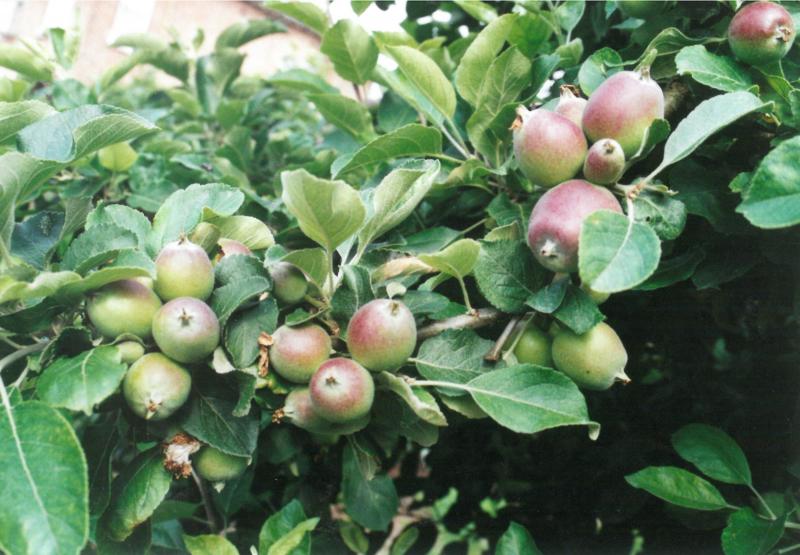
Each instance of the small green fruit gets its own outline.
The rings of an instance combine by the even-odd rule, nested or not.
[[[270,362],[274,370],[282,377],[296,383],[308,383],[311,377],[321,364],[329,358],[332,347],[330,336],[320,327],[316,325],[309,325],[294,327],[283,325],[272,335],[273,343],[269,351]]]
[[[153,319],[153,336],[158,347],[168,356],[179,362],[187,363],[198,362],[209,356],[219,344],[220,336],[220,329],[219,322],[215,314],[208,305],[198,299],[190,297],[182,297],[171,301],[164,305],[155,315]]]
[[[203,446],[192,458],[192,466],[199,476],[211,482],[220,482],[230,480],[238,477],[244,472],[249,463],[249,458],[231,455],[209,446]]]
[[[125,341],[115,344],[115,346],[120,353],[122,362],[129,365],[136,361],[144,355],[145,351],[144,346],[140,343],[136,341]]]
[[[184,404],[188,398],[191,388],[191,376],[187,370],[160,353],[151,353],[143,356],[130,367],[123,381],[123,395],[132,411],[137,415],[145,419],[160,420],[168,418]]]
[[[625,168],[625,155],[619,143],[613,139],[602,139],[591,146],[586,157],[583,168],[584,177],[590,182],[599,185],[610,185],[616,183],[623,175]]]
[[[733,18],[728,28],[728,40],[731,48],[737,58],[746,63],[753,65],[762,65],[776,62],[784,57],[791,48],[795,38],[795,26],[792,16],[783,6],[770,2],[763,2],[759,1],[748,4],[740,9]]]
[[[347,328],[347,343],[349,352],[354,359],[368,369],[375,372],[395,370],[402,366],[413,353],[416,346],[417,329],[413,314],[401,301],[387,299],[376,299],[359,308],[352,317]]]
[[[270,268],[269,272],[273,280],[273,294],[278,301],[286,305],[292,305],[298,303],[304,298],[308,291],[308,283],[303,273],[295,266],[287,262],[279,262]]]
[[[226,238],[222,238],[218,240],[221,257],[238,254],[249,255],[253,252],[242,242]]]
[[[664,0],[617,0],[617,6],[623,14],[629,17],[640,19],[648,19],[662,12],[668,3]]]
[[[343,358],[334,358],[322,364],[312,377],[309,386],[311,402],[315,412],[327,420],[336,423],[344,423],[356,421],[369,414],[374,398],[374,383],[372,377],[368,371],[355,361]]]
[[[605,390],[610,388],[617,380],[627,384],[630,380],[624,371],[628,358],[627,353],[619,337],[608,324],[601,322],[584,335],[578,335],[567,329],[562,330],[553,338],[552,355],[556,368],[566,374],[580,387],[591,390]]]
[[[200,222],[193,230],[189,236],[189,240],[193,243],[199,245],[207,253],[213,253],[217,248],[221,233],[218,227],[208,222]]]
[[[596,291],[587,286],[585,283],[582,283],[580,287],[592,300],[596,305],[600,305],[607,301],[610,297],[610,294]]]
[[[153,315],[160,309],[162,303],[152,290],[135,280],[129,279],[110,283],[90,295],[87,304],[87,313],[91,322],[103,336],[109,339],[113,339],[122,334],[129,333],[144,339],[150,338]]]
[[[529,323],[520,336],[514,349],[514,354],[519,362],[525,364],[531,364],[553,368],[553,361],[551,355],[551,339],[541,330],[535,324]]]
[[[292,390],[286,397],[284,407],[275,414],[277,420],[286,419],[294,425],[311,433],[329,436],[336,436],[354,433],[366,427],[370,420],[369,415],[344,423],[334,423],[324,419],[313,407],[308,386]]]
[[[98,151],[98,156],[101,166],[111,171],[118,172],[123,172],[129,170],[137,160],[137,155],[135,150],[126,142],[121,142],[104,147]]]
[[[165,302],[180,297],[193,297],[204,300],[210,296],[214,285],[214,268],[208,256],[201,246],[191,243],[186,237],[182,237],[177,241],[167,244],[161,251],[155,261],[156,270],[155,291]]]

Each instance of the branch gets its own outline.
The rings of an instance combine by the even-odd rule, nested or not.
[[[449,329],[474,329],[487,326],[493,324],[503,317],[503,313],[493,308],[482,308],[470,313],[449,318],[435,322],[418,330],[417,337],[419,341],[435,336]]]
[[[484,359],[491,362],[496,362],[499,358],[504,346],[521,320],[521,316],[514,316],[508,323],[490,351],[484,356]]]
[[[212,533],[217,534],[221,527],[217,518],[209,492],[202,478],[199,477],[193,468],[191,473],[200,493],[208,522],[209,527]]]

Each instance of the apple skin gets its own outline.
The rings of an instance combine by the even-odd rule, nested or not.
[[[553,368],[553,362],[551,354],[551,340],[549,336],[541,330],[535,324],[529,323],[520,336],[513,351],[519,363],[530,364]]]
[[[192,297],[181,297],[170,301],[161,308],[155,315],[153,319],[153,337],[160,350],[169,357],[179,362],[186,363],[198,362],[208,357],[220,343],[220,326],[216,315],[207,304],[200,300]]]
[[[156,272],[156,278],[154,284],[155,291],[162,300],[167,301],[181,297],[194,297],[204,301],[210,296],[214,286],[214,269],[210,259],[203,248],[183,237],[178,240],[170,243],[163,247],[155,260]]]
[[[135,279],[128,279],[109,283],[90,295],[86,306],[88,318],[99,332],[107,339],[113,339],[125,333],[129,333],[146,340],[151,336],[153,315],[162,307],[161,301],[153,291]]]
[[[192,381],[190,373],[184,368],[161,353],[149,353],[137,360],[128,370],[123,380],[122,390],[124,398],[133,412],[139,417],[156,421],[166,419],[183,406],[189,396]]]
[[[372,372],[394,371],[401,367],[413,353],[416,346],[417,329],[413,314],[401,301],[387,299],[376,299],[359,308],[350,320],[347,330],[347,344],[351,357]]]
[[[584,335],[578,335],[567,329],[559,330],[553,341],[552,354],[556,368],[571,378],[581,388],[591,390],[608,390],[617,380],[627,384],[630,380],[624,371],[628,358],[625,348],[617,334],[608,324],[601,322]]]
[[[295,266],[287,262],[279,262],[270,268],[269,273],[273,280],[273,294],[278,301],[283,304],[289,306],[296,304],[303,300],[308,291],[308,283],[304,274]]]
[[[308,383],[314,373],[329,358],[332,347],[331,339],[327,332],[319,326],[311,324],[302,326],[293,327],[286,325],[279,327],[272,335],[273,343],[269,351],[270,363],[273,369],[282,377],[292,382],[304,384]]]
[[[566,86],[562,86],[559,101],[556,106],[554,111],[559,114],[565,117],[574,123],[581,128],[582,116],[588,100],[577,96]]]
[[[369,414],[374,398],[374,382],[369,372],[362,366],[351,359],[339,358],[334,358],[323,363],[311,379],[309,386],[310,396],[315,412],[326,420],[336,423],[344,423],[356,421]]]
[[[610,185],[616,183],[623,175],[625,168],[625,156],[621,146],[618,142],[613,139],[605,138],[595,143],[590,147],[585,160],[583,168],[584,177],[590,182],[599,185]]]
[[[249,458],[231,455],[209,446],[204,446],[197,453],[192,456],[192,466],[199,476],[211,482],[222,482],[236,478],[244,472],[249,463]]]
[[[790,50],[797,34],[792,16],[783,6],[770,2],[753,2],[742,7],[732,19],[728,29],[728,42],[735,56],[740,60],[751,65],[762,65],[775,62],[783,58]]]

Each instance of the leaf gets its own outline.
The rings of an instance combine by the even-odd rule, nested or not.
[[[301,270],[309,279],[312,283],[321,288],[325,282],[328,274],[327,261],[325,251],[319,248],[310,248],[308,249],[300,249],[292,251],[282,258],[282,260],[291,263]]]
[[[420,93],[447,119],[452,119],[455,113],[456,103],[455,92],[450,82],[439,67],[430,57],[416,49],[408,46],[387,46],[386,50],[398,64],[402,73],[415,88]]]
[[[55,111],[51,106],[43,102],[36,100],[26,100],[28,101],[10,102],[0,102],[0,142],[3,142],[14,135],[25,127],[43,118],[53,114]]]
[[[481,292],[491,304],[503,312],[518,313],[526,310],[526,300],[545,284],[547,273],[534,259],[530,250],[523,241],[481,241],[480,251],[474,271],[476,281]]]
[[[289,212],[297,218],[299,226],[305,235],[320,245],[330,253],[359,229],[365,218],[365,208],[357,192],[344,181],[331,181],[318,178],[304,170],[282,171],[281,180],[283,187],[282,198]]]
[[[255,449],[258,432],[258,420],[252,416],[234,417],[232,415],[236,402],[216,392],[212,395],[202,391],[195,390],[193,392],[187,417],[182,424],[184,430],[204,443],[228,454],[243,457],[250,457]]]
[[[525,527],[515,522],[511,522],[507,530],[500,538],[496,547],[495,555],[542,555],[531,535]]]
[[[278,313],[278,308],[274,299],[266,299],[254,307],[247,309],[236,314],[230,319],[224,333],[225,348],[231,356],[231,361],[236,368],[244,368],[254,363],[258,357],[259,353],[258,337],[262,332],[273,333],[277,327]]]
[[[218,228],[222,238],[232,239],[240,242],[252,250],[262,250],[270,247],[275,244],[274,238],[269,228],[265,223],[258,219],[250,216],[239,215],[221,217],[217,216],[204,220],[214,225]]]
[[[342,285],[338,288],[331,301],[332,316],[341,323],[348,322],[355,312],[362,306],[375,298],[371,282],[369,270],[360,266],[346,265],[342,267],[343,277]]]
[[[673,240],[681,235],[686,224],[687,210],[684,203],[664,194],[645,191],[634,200],[634,215],[637,222],[646,224],[654,230],[661,240]]]
[[[538,312],[545,314],[552,314],[562,304],[568,289],[571,284],[569,279],[557,279],[534,293],[525,303]]]
[[[326,82],[323,78],[316,74],[303,69],[295,68],[277,72],[270,76],[266,81],[275,86],[287,89],[301,92],[322,93],[337,93],[338,90]]]
[[[134,233],[114,224],[100,224],[88,229],[73,241],[64,255],[62,265],[66,269],[73,270],[81,274],[103,263],[111,261],[121,250],[138,247],[138,239]]]
[[[714,479],[731,484],[752,485],[752,479],[750,469],[745,455],[739,446],[731,437],[721,430],[711,426],[700,424],[690,424],[683,427],[672,436],[672,445],[682,458],[694,464],[701,472]]]
[[[415,361],[417,369],[421,375],[430,380],[451,382],[463,384],[492,369],[483,358],[493,346],[493,342],[479,337],[473,330],[448,330],[441,334],[426,340],[420,345]],[[449,394],[460,395],[460,391],[448,390]]]
[[[800,155],[800,137],[794,137],[781,143],[765,156],[754,173],[749,186],[744,195],[742,203],[735,209],[754,225],[762,228],[771,229],[787,227],[800,223],[800,169],[797,165],[797,160]]]
[[[679,123],[665,144],[663,159],[657,170],[653,171],[651,175],[655,175],[664,168],[687,157],[707,139],[716,132],[744,116],[751,113],[768,107],[769,103],[762,102],[759,98],[748,92],[741,91],[716,96],[702,102]]]
[[[497,12],[489,3],[477,0],[454,0],[454,3],[474,18],[484,23],[490,23],[497,18]]]
[[[367,218],[358,235],[359,243],[362,248],[403,222],[415,209],[430,190],[439,172],[440,166],[439,162],[427,160],[417,167],[401,167],[389,173],[374,190]]]
[[[100,523],[112,539],[119,542],[129,537],[137,526],[149,519],[153,512],[166,496],[171,485],[172,477],[163,465],[163,456],[160,449],[156,447],[140,454],[124,468],[114,481],[112,488],[112,498],[109,506]]]
[[[67,420],[55,410],[38,401],[23,401],[12,407],[5,405],[0,419],[0,481],[3,485],[3,494],[0,503],[0,544],[7,553],[37,555],[43,553],[79,553],[88,538],[89,523],[87,464],[74,430]]]
[[[74,272],[65,271],[63,272],[44,272],[40,273],[30,282],[18,280],[8,275],[0,275],[0,304],[14,300],[24,300],[39,297],[46,297],[52,295],[67,284],[81,280],[80,275]]]
[[[233,544],[223,537],[218,535],[207,535],[193,536],[183,535],[183,540],[190,555],[238,555],[238,551]]]
[[[244,194],[238,189],[219,183],[202,184],[195,184],[171,194],[158,210],[153,220],[152,230],[148,239],[148,251],[155,256],[165,244],[178,239],[181,234],[188,234],[203,218],[210,219],[212,212],[218,216],[229,216],[235,213],[244,201]]]
[[[686,252],[668,259],[662,259],[657,269],[652,276],[634,289],[638,290],[649,291],[669,286],[673,284],[690,278],[693,274],[706,255],[705,251],[700,247],[695,245]]]
[[[102,515],[110,500],[110,489],[112,474],[111,458],[120,438],[119,428],[118,427],[120,415],[119,411],[104,413],[84,431],[82,442],[88,466],[90,511],[92,515]]]
[[[324,11],[314,4],[310,2],[293,1],[287,2],[270,1],[265,4],[266,8],[277,11],[299,22],[321,36],[324,34],[328,27],[328,18]]]
[[[361,142],[367,142],[376,135],[372,123],[372,116],[364,105],[357,101],[339,94],[323,94],[312,94],[308,96],[326,120],[340,129],[348,133]]]
[[[466,384],[466,388],[478,405],[482,409],[494,420],[503,426],[518,433],[534,433],[557,427],[577,425],[588,425],[590,438],[595,439],[599,435],[600,425],[589,420],[587,407],[584,399],[574,382],[562,373],[551,369],[527,364],[523,364],[485,373],[475,378]]]
[[[462,239],[450,245],[444,249],[436,253],[419,255],[420,260],[433,267],[440,272],[456,278],[461,279],[472,272],[476,264],[480,251],[480,245],[477,241],[470,239]]]
[[[115,392],[125,375],[128,366],[122,362],[119,350],[112,346],[101,346],[71,358],[60,358],[45,368],[37,383],[36,389],[39,397],[53,407],[63,407],[90,415],[95,406]]]
[[[694,474],[679,468],[666,466],[667,467],[649,467],[632,474],[626,476],[625,480],[634,488],[643,489],[649,493],[672,504],[691,509],[702,510],[718,510],[725,509],[730,507],[716,487],[707,481]]]
[[[555,311],[553,315],[558,321],[569,328],[575,333],[579,335],[583,334],[592,329],[595,325],[604,320],[604,316],[590,296],[582,289],[571,284],[569,284],[566,289],[564,298],[559,307]]]
[[[767,555],[783,536],[786,516],[781,517],[775,520],[766,520],[758,517],[750,507],[744,507],[731,514],[721,537],[723,550],[726,555]]]
[[[287,27],[280,22],[270,19],[252,19],[254,20],[241,21],[233,24],[225,28],[218,36],[215,43],[215,50],[227,48],[237,48],[251,41],[269,34],[287,32]]]
[[[497,56],[504,44],[512,27],[518,16],[511,14],[506,14],[494,20],[484,28],[466,50],[454,74],[456,87],[460,95],[473,106],[478,106],[481,89],[484,85],[486,74],[490,66]]]
[[[2,44],[0,47],[0,67],[8,68],[33,81],[51,81],[53,68],[52,65],[39,55],[28,49],[23,47],[9,44]]]
[[[101,204],[87,215],[86,224],[86,230],[98,225],[116,225],[133,233],[137,238],[138,242],[137,246],[143,249],[147,237],[151,229],[151,225],[148,219],[142,212],[121,204]]]
[[[289,532],[272,545],[267,552],[268,555],[287,555],[293,552],[294,549],[301,545],[306,536],[315,529],[320,519],[318,518],[312,518],[304,521],[299,524]]]
[[[399,396],[413,411],[418,417],[425,421],[437,426],[447,426],[447,420],[436,402],[435,398],[426,391],[420,388],[414,389],[404,379],[385,371],[375,375],[376,385],[393,392]]]
[[[344,155],[336,159],[331,167],[331,173],[333,177],[339,177],[353,171],[368,167],[396,158],[433,156],[442,153],[442,140],[441,133],[436,129],[417,124],[410,124],[378,137],[351,154]]]
[[[342,475],[341,492],[347,514],[357,523],[369,529],[379,531],[386,531],[399,505],[399,499],[392,479],[385,475],[374,476],[370,481],[363,475],[358,463],[357,456],[352,443],[348,443],[344,450],[342,464]]]
[[[27,218],[21,223],[16,224],[11,239],[11,251],[14,256],[18,257],[39,270],[43,270],[49,254],[60,238],[65,216],[63,212],[41,211]]]
[[[719,56],[708,52],[704,45],[695,45],[682,48],[675,59],[679,75],[690,74],[695,81],[715,89],[727,92],[733,92],[746,90],[752,87],[752,81],[747,71],[732,59],[726,56]]]
[[[89,273],[86,277],[76,280],[71,280],[58,288],[54,295],[62,302],[73,302],[80,296],[116,281],[137,277],[152,277],[153,273],[147,268],[124,265],[120,266],[112,265]],[[128,254],[136,253],[147,257],[138,251],[128,249],[121,251],[115,264]],[[152,261],[146,260],[152,265]]]
[[[301,504],[297,499],[293,499],[279,511],[270,516],[263,524],[259,534],[259,553],[269,553],[271,547],[274,545],[298,526],[307,520],[305,513]],[[311,546],[311,539],[309,535],[303,534],[302,540],[295,546],[286,553],[293,555],[309,555]]]
[[[596,291],[606,293],[613,293],[630,289],[643,282],[656,270],[661,253],[661,247],[657,235],[651,228],[643,224],[630,222],[624,215],[601,209],[587,217],[582,224],[579,245],[579,271],[582,282]]]
[[[371,36],[356,21],[343,19],[325,31],[322,37],[320,51],[328,56],[331,60],[337,73],[345,79],[357,84],[363,84],[369,80],[378,58],[378,50]]]

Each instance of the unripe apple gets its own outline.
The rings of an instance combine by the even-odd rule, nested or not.
[[[657,119],[664,117],[664,95],[658,84],[649,77],[649,69],[641,72],[625,71],[614,74],[603,82],[591,95],[583,114],[582,124],[583,130],[592,143],[607,138],[615,139],[621,146],[627,159],[638,152],[649,126]]]
[[[145,352],[144,346],[140,343],[136,341],[125,341],[115,344],[115,346],[120,353],[122,362],[129,365],[131,364],[143,356]]]
[[[647,19],[662,12],[667,4],[666,0],[617,0],[616,4],[622,13],[628,17],[643,19]]]
[[[249,459],[246,457],[231,455],[209,446],[204,446],[197,453],[192,456],[192,466],[199,476],[211,482],[220,482],[233,479],[241,475],[245,470],[249,463]]]
[[[204,300],[210,296],[214,285],[214,271],[211,261],[203,248],[189,241],[184,236],[178,240],[167,244],[161,251],[155,260],[156,272],[156,279],[154,285],[155,292],[165,301],[171,300],[180,297],[193,297]]]
[[[554,272],[568,273],[578,271],[578,251],[581,227],[584,220],[593,213],[603,209],[621,213],[622,209],[614,195],[607,189],[593,185],[583,180],[576,179],[565,182],[546,192],[537,202],[531,214],[528,230],[528,243],[540,264]]]
[[[608,324],[601,322],[584,335],[578,335],[567,329],[560,330],[553,340],[552,355],[556,368],[568,376],[581,388],[593,390],[605,390],[610,388],[616,380],[627,384],[630,380],[624,371],[628,358],[625,348],[617,334]]]
[[[376,299],[359,308],[352,317],[347,327],[347,343],[349,352],[354,359],[368,369],[375,372],[395,370],[404,364],[413,353],[416,346],[417,329],[413,314],[401,301],[387,299]]]
[[[513,139],[515,156],[521,170],[534,184],[546,187],[551,187],[576,175],[580,170],[587,151],[587,141],[580,127],[561,114],[543,109],[529,111],[521,106],[518,110],[518,117],[513,127]]]
[[[302,271],[292,264],[287,262],[279,262],[270,268],[269,273],[273,280],[273,294],[278,301],[286,305],[292,305],[298,303],[304,298],[308,291],[308,283]]]
[[[219,322],[215,314],[207,304],[198,299],[190,297],[181,297],[166,303],[155,315],[153,319],[153,337],[160,350],[169,357],[179,362],[188,363],[197,362],[209,356],[219,344],[220,338],[220,329]]]
[[[307,325],[295,327],[284,325],[276,330],[272,336],[273,343],[269,350],[270,365],[281,377],[296,383],[308,383],[315,371],[329,358],[332,347],[330,336],[318,325]]]
[[[551,338],[541,330],[534,323],[529,323],[520,336],[513,351],[519,363],[549,367],[553,368],[553,363],[551,355]]]
[[[241,254],[247,255],[252,254],[252,251],[242,242],[226,238],[220,238],[218,241],[222,256]]]
[[[567,118],[580,128],[582,124],[582,115],[588,101],[575,95],[569,86],[562,86],[559,100],[555,108],[555,112]]]
[[[619,143],[613,139],[605,138],[595,143],[590,147],[585,160],[583,168],[584,177],[592,183],[600,185],[609,185],[617,182],[624,172],[625,166],[625,155]]]
[[[104,337],[112,339],[124,333],[129,333],[144,339],[150,338],[151,332],[151,327],[154,314],[161,308],[162,303],[153,291],[134,279],[126,279],[108,284],[91,294],[87,302],[87,313],[91,322]]]
[[[191,388],[191,376],[187,370],[160,353],[151,353],[143,356],[130,367],[123,381],[123,395],[132,411],[137,415],[145,419],[160,420],[168,418],[184,404],[188,398]]]
[[[101,166],[111,171],[118,172],[123,172],[129,170],[137,160],[137,154],[133,148],[126,142],[121,142],[110,145],[100,149],[98,152],[98,158]]]
[[[311,400],[309,388],[303,387],[292,390],[286,397],[284,406],[280,411],[280,418],[284,418],[296,426],[307,431],[315,434],[340,436],[353,433],[362,429],[368,425],[370,419],[368,414],[354,420],[343,423],[333,423],[320,416],[314,408]]]
[[[369,372],[355,361],[343,358],[333,358],[322,364],[312,377],[309,386],[311,402],[315,411],[325,419],[335,423],[342,423],[355,421],[369,414],[374,398],[374,384],[373,379]]]
[[[748,4],[740,9],[735,15],[730,23],[728,30],[728,40],[731,48],[736,57],[746,63],[753,65],[763,65],[780,60],[787,54],[791,47],[795,38],[795,27],[792,16],[783,6],[770,2],[759,1]]]
[[[610,297],[610,293],[600,292],[596,291],[588,286],[583,282],[580,287],[591,299],[596,305],[600,305],[607,301]]]

